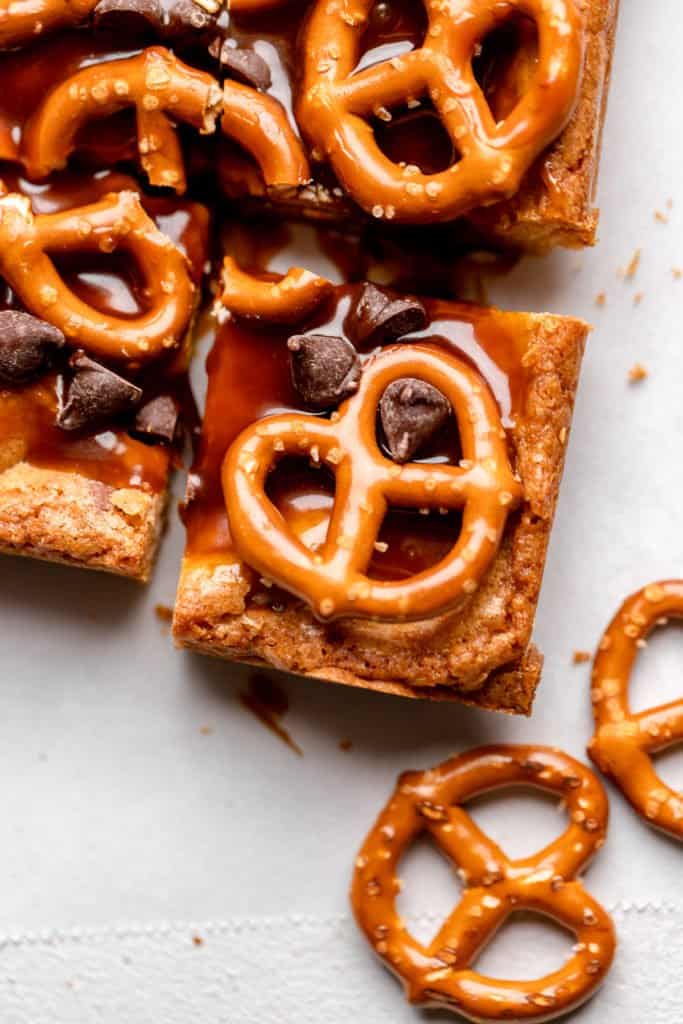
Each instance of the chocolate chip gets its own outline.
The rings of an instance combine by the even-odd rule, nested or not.
[[[41,376],[51,365],[55,355],[65,345],[65,338],[61,331],[52,325],[27,313],[15,310],[2,310],[0,314],[0,384],[14,386],[27,384]]]
[[[168,40],[181,39],[191,44],[193,41],[191,37],[192,33],[204,32],[216,26],[216,18],[192,0],[171,0],[165,5],[166,9],[164,36]]]
[[[267,90],[270,86],[272,81],[270,68],[267,62],[252,49],[239,47],[232,45],[230,40],[226,40],[221,46],[217,56],[222,68],[235,80],[259,90]]]
[[[379,403],[380,418],[388,449],[394,461],[401,463],[408,461],[444,424],[450,413],[450,404],[444,395],[429,383],[416,378],[402,378],[387,386]]]
[[[64,403],[57,417],[57,425],[67,431],[102,425],[133,408],[139,403],[142,396],[142,390],[106,367],[89,358],[83,351],[79,350],[71,357],[70,365],[75,372],[68,386]]]
[[[293,384],[307,406],[313,409],[320,410],[332,408],[357,391],[361,374],[360,360],[354,347],[346,338],[319,334],[307,334],[291,336],[287,342],[290,355],[290,367]]]
[[[163,23],[163,10],[159,0],[99,0],[92,13],[92,20],[95,27],[105,29],[135,34],[148,28],[160,29]]]
[[[393,298],[371,283],[365,283],[355,308],[351,313],[354,337],[361,343],[383,344],[397,339],[406,334],[423,329],[427,325],[428,319],[426,309],[418,299],[405,297]]]
[[[179,417],[179,406],[175,399],[169,395],[158,395],[148,401],[139,408],[136,414],[134,426],[130,432],[141,440],[153,443],[173,443],[178,429]]]

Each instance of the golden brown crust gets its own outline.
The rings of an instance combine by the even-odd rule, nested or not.
[[[78,473],[38,468],[24,461],[19,461],[0,472],[0,552],[106,571],[145,582],[149,576],[162,526],[166,496],[128,487],[116,488]]]
[[[564,453],[587,326],[579,321],[554,316],[506,314],[517,331],[526,329],[530,338],[525,360],[529,383],[523,416],[511,435],[515,461],[523,483],[525,499],[521,510],[512,517],[496,560],[465,610],[414,623],[390,624],[348,618],[327,625],[316,620],[308,608],[293,599],[280,612],[251,600],[248,574],[238,561],[210,563],[184,559],[174,617],[174,636],[178,645],[233,659],[262,662],[278,668],[331,681],[406,695],[436,699],[455,698],[519,713],[528,713],[540,672],[540,656],[529,644],[564,457]]]
[[[587,40],[582,84],[576,108],[570,122],[557,140],[529,172],[517,196],[513,199],[476,212],[469,218],[475,227],[494,241],[540,253],[555,247],[578,248],[595,244],[598,212],[593,206],[618,14],[619,0],[589,0],[587,15]]]

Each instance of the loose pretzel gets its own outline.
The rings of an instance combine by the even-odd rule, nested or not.
[[[478,206],[489,204],[513,195],[534,158],[562,131],[576,102],[583,61],[583,22],[576,0],[424,0],[429,22],[422,47],[354,73],[360,54],[361,41],[374,0],[315,0],[302,40],[304,74],[296,118],[321,158],[328,158],[340,182],[361,207],[377,216],[404,221],[451,220]],[[473,72],[472,59],[483,38],[516,12],[534,18],[539,30],[539,63],[529,90],[505,119],[497,123]],[[418,99],[428,94],[461,160],[440,173],[424,174],[416,166],[394,163],[380,150],[367,119],[379,113],[386,120],[391,118],[391,108]]]
[[[311,178],[303,148],[290,125],[285,110],[277,100],[245,85],[226,80],[222,89],[211,75],[188,66],[163,47],[152,47],[133,57],[88,65],[55,87],[28,121],[24,132],[22,155],[29,177],[42,179],[55,169],[64,167],[77,144],[77,137],[84,124],[92,118],[103,118],[132,105],[136,109],[138,149],[142,166],[152,185],[173,187],[179,194],[186,190],[186,181],[182,153],[174,122],[186,122],[203,134],[212,134],[220,114],[222,131],[236,140],[257,160],[267,186],[302,184]]]
[[[104,118],[130,106],[136,107],[138,146],[142,166],[152,185],[171,186],[179,193],[185,192],[186,184],[182,153],[173,122],[184,121],[204,134],[213,132],[221,106],[221,89],[212,76],[188,66],[163,47],[152,47],[133,57],[108,61],[83,68],[54,88],[28,121],[24,134],[22,155],[29,175],[34,178],[45,178],[51,171],[64,167],[76,145],[77,136],[84,124],[93,118]]]
[[[227,255],[224,260],[221,281],[222,288],[217,300],[220,305],[237,316],[289,324],[296,323],[311,313],[331,290],[330,282],[306,269],[297,267],[291,268],[279,281],[268,281],[251,275],[241,270],[233,258]]]
[[[410,1002],[446,1006],[474,1021],[547,1020],[572,1010],[590,996],[605,977],[614,955],[615,937],[612,922],[602,907],[588,894],[576,877],[604,842],[609,808],[601,783],[589,769],[555,748],[511,746],[482,747],[455,757],[431,771],[404,773],[358,855],[350,895],[357,922],[382,960],[402,980]],[[521,783],[562,795],[571,823],[558,839],[531,857],[511,861],[460,805],[480,793]],[[536,980],[511,981],[487,977],[470,968],[481,950],[511,913],[520,910],[536,911],[560,922],[577,935],[578,943],[571,958],[558,971]],[[466,887],[460,902],[428,946],[421,945],[408,931],[396,912],[395,899],[400,887],[395,870],[407,846],[426,830],[455,865]]]
[[[184,255],[155,225],[146,214],[136,193],[126,191],[107,195],[96,203],[59,212],[34,216],[28,197],[15,193],[3,194],[0,193],[0,275],[16,293],[28,311],[60,328],[69,341],[95,355],[114,360],[149,360],[175,345],[182,337],[188,325],[194,305],[195,291]],[[110,253],[124,250],[137,264],[144,286],[149,309],[135,316],[117,316],[101,312],[81,300],[63,280],[50,255],[82,253]]]
[[[456,607],[474,592],[496,554],[510,510],[522,500],[522,488],[513,475],[507,453],[504,433],[494,398],[478,373],[454,355],[425,346],[405,345],[388,348],[366,364],[358,390],[330,420],[294,413],[265,418],[245,430],[232,445],[223,463],[222,482],[233,540],[238,552],[248,565],[309,603],[321,619],[350,615],[392,620],[420,619]],[[376,439],[376,417],[379,400],[387,386],[403,376],[423,379],[440,390],[449,400],[458,420],[463,459],[461,466],[409,463],[400,466],[383,455]],[[376,581],[365,575],[388,505],[413,508],[440,507],[462,509],[462,531],[450,552],[438,564],[403,581]],[[276,462],[282,455],[307,455],[326,464],[336,475],[334,508],[326,539],[319,551],[313,552],[294,535],[265,493],[266,478]]]
[[[637,713],[631,712],[628,699],[629,679],[640,648],[654,627],[670,616],[683,619],[683,581],[667,581],[652,584],[627,599],[604,634],[595,661],[592,680],[592,697],[596,730],[587,751],[602,772],[614,780],[636,811],[656,827],[683,841],[683,795],[664,784],[653,768],[651,754],[683,740],[683,699]]]

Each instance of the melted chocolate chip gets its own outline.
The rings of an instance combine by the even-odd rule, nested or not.
[[[79,350],[71,357],[70,365],[75,372],[68,386],[64,402],[57,418],[57,425],[66,431],[77,430],[87,427],[92,428],[107,423],[136,406],[142,397],[142,390],[106,367],[89,358],[83,351]]]
[[[141,406],[136,414],[134,426],[130,432],[141,440],[154,444],[159,443],[173,443],[178,430],[179,420],[179,406],[175,399],[169,395],[160,395],[151,399]]]
[[[357,391],[361,373],[360,360],[354,347],[346,338],[319,334],[293,335],[288,341],[291,375],[294,386],[308,407],[319,410],[332,408]]]
[[[354,337],[361,343],[377,345],[396,340],[402,336],[422,329],[427,325],[428,319],[425,307],[417,299],[404,297],[393,298],[372,283],[365,283],[355,308],[351,313]]]
[[[218,59],[223,70],[227,72],[232,79],[260,90],[267,90],[270,86],[272,81],[270,68],[267,62],[252,49],[233,46],[230,40],[225,40],[215,54]]]
[[[163,11],[160,0],[99,0],[92,13],[92,19],[94,27],[134,34],[147,29],[160,29],[163,24]]]
[[[402,378],[387,386],[379,403],[380,418],[388,449],[394,461],[401,463],[408,461],[444,424],[450,413],[450,404],[442,393],[427,382],[414,378]]]
[[[61,331],[52,325],[27,313],[15,310],[2,310],[0,314],[0,385],[18,386],[26,384],[40,377],[51,365],[56,354],[65,345],[65,338]]]
[[[216,26],[216,17],[205,10],[192,0],[171,0],[166,5],[166,12],[164,37],[168,39],[181,39],[192,44],[191,33],[204,32]]]

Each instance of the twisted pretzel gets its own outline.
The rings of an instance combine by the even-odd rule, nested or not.
[[[306,269],[297,267],[291,268],[279,281],[270,281],[259,278],[242,271],[232,257],[226,256],[224,260],[221,281],[222,288],[218,298],[218,303],[235,315],[286,324],[296,323],[312,312],[331,290],[330,282]]]
[[[429,771],[402,774],[394,793],[369,834],[356,861],[351,897],[357,922],[385,964],[401,978],[410,1002],[444,1005],[477,1022],[507,1020],[547,1020],[571,1010],[588,998],[605,977],[614,955],[615,937],[610,917],[576,879],[605,839],[608,811],[605,792],[591,770],[554,748],[498,745],[480,748],[460,755]],[[479,793],[521,783],[562,795],[571,823],[558,839],[531,857],[512,861],[475,823],[460,804]],[[406,929],[396,912],[397,865],[407,846],[422,832],[427,830],[447,857],[456,864],[466,887],[461,900],[430,944],[424,947]],[[558,971],[536,980],[511,981],[487,977],[470,968],[478,954],[512,912],[524,909],[539,912],[557,920],[577,935],[578,943],[571,958]]]
[[[284,414],[263,419],[245,430],[232,445],[223,463],[222,483],[234,544],[246,563],[307,602],[321,619],[350,615],[392,620],[420,619],[454,607],[473,593],[497,552],[509,511],[522,499],[522,490],[509,465],[502,426],[494,399],[481,377],[459,358],[431,347],[406,345],[388,348],[366,365],[357,391],[330,421],[303,414]],[[410,463],[399,465],[383,456],[376,439],[377,404],[387,386],[401,377],[418,377],[437,387],[449,400],[458,419],[463,459],[462,466]],[[436,565],[401,582],[374,580],[365,575],[385,513],[389,504],[405,507],[440,507],[462,509],[462,531],[450,552]],[[264,492],[267,476],[279,457],[286,455],[308,455],[327,464],[336,477],[335,503],[325,543],[315,554],[294,535]]]
[[[338,178],[357,203],[375,215],[405,221],[442,220],[459,217],[474,207],[489,204],[514,194],[531,162],[560,133],[570,116],[578,92],[583,59],[583,24],[576,0],[424,0],[429,24],[422,47],[355,73],[361,41],[374,0],[315,0],[303,37],[304,73],[297,114],[298,121],[318,152],[329,160]],[[473,72],[472,58],[484,37],[517,11],[534,19],[539,29],[539,64],[529,90],[505,119],[497,123]],[[461,160],[440,173],[424,174],[415,166],[396,164],[380,150],[367,119],[379,111],[387,118],[391,108],[419,98],[428,94]]]
[[[173,121],[184,121],[204,134],[213,132],[221,104],[221,92],[218,83],[208,74],[191,68],[162,47],[152,47],[137,56],[95,64],[82,69],[55,87],[29,120],[24,136],[23,157],[29,176],[36,178],[46,177],[51,171],[64,167],[75,147],[78,133],[86,122],[93,118],[104,118],[130,106],[136,109],[138,147],[142,166],[153,186],[171,186],[179,193],[185,192],[186,184],[182,153]]]
[[[75,148],[79,131],[92,118],[104,118],[132,105],[136,111],[138,150],[142,166],[152,185],[173,187],[180,194],[187,189],[182,152],[174,122],[185,122],[204,134],[213,134],[219,115],[223,133],[235,139],[257,160],[267,186],[301,184],[309,180],[310,174],[303,148],[290,125],[283,107],[277,100],[250,87],[227,80],[222,89],[211,75],[188,66],[163,47],[152,47],[133,57],[102,62],[82,69],[55,87],[29,119],[23,136],[22,156],[30,178],[43,178],[56,169],[64,167]]]
[[[683,841],[683,793],[676,792],[662,782],[653,767],[651,755],[683,739],[683,699],[635,714],[630,710],[628,698],[629,679],[640,648],[654,627],[670,616],[683,619],[683,581],[667,581],[652,584],[627,599],[604,634],[594,665],[592,685],[592,697],[596,730],[587,751],[602,772],[614,780],[636,811],[656,827]]]
[[[182,337],[192,314],[195,291],[184,255],[155,225],[145,212],[136,193],[124,191],[106,196],[96,203],[56,213],[34,216],[28,197],[14,193],[0,194],[0,275],[17,294],[28,311],[60,328],[70,341],[92,354],[115,360],[149,360],[175,345]],[[140,272],[150,308],[136,317],[108,315],[82,301],[65,283],[49,254],[109,253],[122,250],[132,255]]]

